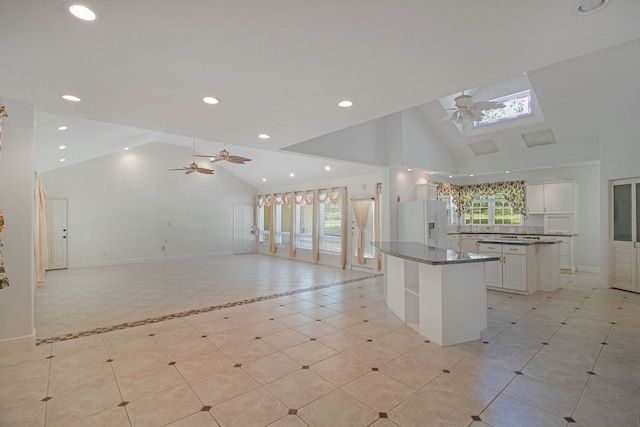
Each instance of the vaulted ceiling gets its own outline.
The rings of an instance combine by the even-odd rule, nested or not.
[[[81,22],[68,13],[62,0],[3,0],[0,4],[0,96],[34,104],[38,113],[36,150],[57,149],[61,137],[53,127],[67,119],[66,143],[98,154],[152,141],[191,146],[191,136],[202,141],[202,151],[220,150],[225,143],[247,157],[257,157],[265,150],[286,156],[279,149],[416,106],[460,164],[457,173],[500,170],[508,160],[513,168],[526,168],[537,162],[571,163],[598,159],[598,109],[618,95],[640,92],[637,76],[640,69],[640,1],[613,0],[600,12],[580,17],[573,13],[577,0],[540,0],[535,2],[450,0],[446,2],[431,0],[396,1],[369,0],[306,2],[286,0],[203,1],[191,2],[140,0],[125,2],[90,0],[82,2],[98,13],[97,22]],[[451,124],[439,122],[445,113],[437,99],[466,90],[483,87],[487,96],[503,82],[526,73],[545,117],[543,122],[466,137]],[[526,149],[520,133],[551,128],[557,140],[551,158],[548,150]],[[492,139],[500,152],[476,157],[467,144]],[[83,101],[74,103],[63,100],[61,94],[77,94]],[[202,103],[204,95],[221,99],[217,106]],[[355,103],[351,108],[338,108],[337,103],[347,98]],[[72,126],[87,128],[72,140]],[[260,133],[270,134],[269,140],[258,139]],[[278,170],[276,157],[269,166]]]

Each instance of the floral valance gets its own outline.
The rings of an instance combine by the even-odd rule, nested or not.
[[[453,195],[453,202],[457,207],[459,213],[465,212],[471,205],[473,200],[480,196],[484,196],[498,194],[502,194],[504,198],[511,206],[514,210],[523,215],[526,215],[524,181],[510,181],[506,182],[501,182],[465,185],[457,185],[446,183],[437,183],[437,193],[439,199]]]

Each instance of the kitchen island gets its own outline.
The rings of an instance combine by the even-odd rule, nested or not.
[[[385,297],[387,305],[398,317],[425,337],[442,346],[446,346],[479,339],[481,332],[487,325],[487,314],[486,291],[484,279],[484,266],[487,261],[500,261],[498,256],[474,254],[442,249],[411,242],[373,242],[372,246],[383,253],[386,265],[385,280]]]
[[[482,238],[478,240],[480,254],[499,256],[501,261],[488,263],[485,270],[485,281],[488,289],[529,295],[539,290],[549,292],[556,290],[560,283],[561,274],[560,257],[560,240],[510,236],[491,238]]]

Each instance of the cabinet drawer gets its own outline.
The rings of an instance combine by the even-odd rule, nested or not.
[[[508,244],[503,246],[503,252],[505,255],[508,254],[519,254],[526,255],[527,248],[523,245],[512,245]]]
[[[463,240],[477,240],[477,235],[475,234],[461,234],[460,237]]]
[[[501,254],[502,252],[502,245],[500,244],[486,243],[480,243],[479,245],[479,249],[481,253],[494,253]]]

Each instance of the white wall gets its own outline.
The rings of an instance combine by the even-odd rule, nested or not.
[[[424,118],[417,108],[405,110],[401,113],[402,121],[402,165],[412,167],[416,167],[428,170],[437,171],[449,171],[458,170],[454,156],[447,150],[446,146]]]
[[[2,156],[0,160],[0,202],[3,208],[5,223],[5,228],[1,235],[4,246],[2,250],[7,274],[10,280],[10,287],[0,290],[0,341],[32,336],[34,332],[34,305],[33,301],[34,275],[33,253],[34,193],[33,151],[34,143],[34,106],[4,98],[3,102],[9,117],[5,118],[3,127]]]
[[[69,267],[76,267],[137,262],[185,257],[233,254],[233,204],[252,204],[256,193],[254,188],[217,166],[213,176],[196,173],[188,176],[180,171],[167,171],[167,169],[187,166],[191,161],[191,152],[185,148],[167,144],[153,143],[44,173],[40,176],[50,198],[68,198],[69,214]]]
[[[613,99],[609,105],[605,105],[601,111],[600,136],[601,180],[600,185],[601,237],[602,245],[601,258],[603,267],[601,276],[604,280],[608,280],[611,236],[609,223],[611,219],[610,204],[610,181],[620,179],[640,177],[640,122],[637,117],[637,112],[635,108],[623,108],[624,105],[634,105],[640,95],[640,91],[637,80],[635,84],[636,88],[635,93],[630,89],[627,99]]]
[[[266,194],[296,191],[308,190],[346,186],[348,199],[363,197],[375,197],[375,184],[383,181],[383,169],[381,172],[366,175],[302,183],[298,182],[285,185],[281,185],[275,186],[267,191],[261,191],[260,194]],[[339,256],[326,253],[320,253],[320,257],[319,264],[331,266],[340,266],[339,260]],[[262,254],[267,254],[285,258],[290,258],[286,247],[278,247],[276,254],[269,254],[269,245],[258,245],[258,252]],[[297,249],[295,259],[301,261],[312,262],[311,252],[303,250]],[[358,233],[350,203],[348,209],[349,214],[348,225],[354,233]],[[354,253],[353,239],[351,236],[348,240],[347,248],[349,255]],[[352,256],[347,256],[347,268],[351,268]],[[381,211],[381,218],[383,225],[385,222],[385,213]]]

